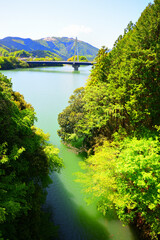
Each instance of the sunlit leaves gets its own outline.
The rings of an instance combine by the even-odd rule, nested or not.
[[[157,226],[157,221],[159,221],[160,211],[159,207],[160,201],[160,144],[158,140],[148,139],[143,138],[139,140],[135,138],[131,139],[129,138],[119,144],[113,143],[105,142],[103,146],[98,148],[93,156],[89,157],[86,161],[81,163],[81,167],[86,172],[78,174],[78,181],[82,183],[85,188],[84,189],[87,194],[92,194],[92,198],[97,201],[98,199],[98,208],[105,214],[108,210],[108,209],[114,206],[117,212],[118,216],[123,222],[128,223],[136,219],[136,215],[141,215],[146,224],[150,224],[151,232],[155,237],[158,233]]]
[[[78,139],[76,139],[77,134],[76,133],[76,125],[84,116],[84,111],[83,107],[84,103],[83,97],[84,93],[84,89],[83,87],[75,90],[73,95],[70,97],[69,101],[70,105],[63,110],[63,112],[58,115],[58,122],[61,128],[58,132],[59,136],[63,139],[62,140],[67,142],[69,140],[70,143],[71,141],[76,144],[76,143]],[[72,137],[75,136],[74,138]]]
[[[74,61],[84,62],[88,62],[88,59],[84,56],[78,56],[78,61],[77,59],[77,55],[73,56],[66,60],[69,61],[73,61],[76,60]]]
[[[107,208],[113,206],[112,201],[112,194],[116,189],[116,183],[115,179],[114,174],[115,169],[114,169],[116,158],[116,156],[118,152],[118,150],[108,142],[105,142],[103,148],[99,148],[96,150],[96,154],[94,156],[90,156],[86,161],[86,163],[82,162],[81,163],[81,167],[86,171],[83,173],[79,173],[78,175],[78,179],[77,181],[81,182],[85,188],[85,192],[90,193],[92,193],[94,197],[98,198],[100,202],[104,200],[108,202]],[[107,211],[104,209],[103,207],[103,211]]]
[[[52,145],[48,145],[44,148],[44,152],[46,155],[49,163],[49,167],[52,172],[53,170],[59,172],[62,167],[63,166],[62,161],[58,156],[58,154],[59,150]]]
[[[60,136],[64,141],[68,140],[72,144],[74,140],[83,138],[82,144],[87,149],[95,150],[95,155],[91,156],[81,165],[85,173],[78,173],[78,180],[85,186],[86,193],[92,196],[98,203],[98,209],[105,214],[108,209],[114,206],[119,218],[126,223],[137,221],[137,225],[141,228],[145,227],[145,234],[150,234],[150,238],[157,239],[160,232],[159,225],[160,207],[160,187],[159,183],[160,169],[160,145],[155,128],[159,131],[160,119],[160,29],[160,0],[155,0],[153,4],[149,4],[135,26],[130,22],[124,32],[124,36],[120,35],[111,51],[104,47],[99,50],[96,61],[81,97],[82,108],[78,108],[77,96],[72,98],[70,104],[63,112],[60,116]],[[76,114],[72,111],[77,103]],[[99,144],[99,149],[94,148]]]
[[[8,57],[1,57],[0,55],[0,69],[4,70],[17,68],[24,67],[28,67],[28,64],[23,61],[19,61],[17,58],[12,56]]]
[[[160,173],[160,144],[158,140],[148,139],[144,139],[138,140],[135,138],[131,140],[127,139],[124,143],[121,152],[119,155],[117,164],[116,168],[117,180],[118,187],[119,197],[125,204],[123,209],[127,208],[128,209],[134,210],[132,217],[136,217],[135,213],[141,213],[143,218],[151,227],[151,232],[158,235],[157,228],[157,219],[159,219],[160,211],[159,207],[160,201],[159,189]],[[125,221],[125,215],[119,215],[121,219]],[[118,205],[118,213],[122,208],[122,207]],[[130,202],[131,206],[134,205],[131,209],[127,202]],[[126,201],[126,197],[129,192],[128,200]],[[129,221],[133,219],[129,217]]]
[[[30,239],[32,235],[36,240],[40,233],[42,221],[41,217],[41,206],[45,199],[45,194],[44,187],[47,187],[51,182],[49,175],[50,171],[59,171],[62,166],[62,162],[58,155],[58,150],[48,143],[49,136],[39,129],[34,126],[35,114],[33,107],[29,104],[26,103],[22,95],[12,90],[11,81],[2,75],[0,75],[0,132],[1,136],[0,141],[0,223],[2,227],[1,234],[5,239],[11,239],[14,235],[14,239],[19,239],[19,231],[23,232],[26,228],[25,235],[20,239]],[[19,224],[21,221],[26,223]],[[6,231],[9,227],[10,231]],[[35,226],[33,228],[33,222]]]

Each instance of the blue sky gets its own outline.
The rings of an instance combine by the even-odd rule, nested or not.
[[[124,29],[131,20],[135,24],[142,12],[149,3],[153,3],[153,0],[78,0],[25,0],[0,0],[0,39],[1,39],[7,36],[15,36],[36,39],[55,36],[78,37],[78,39],[89,43],[96,47],[100,48],[101,46],[105,46],[112,49],[113,44],[120,34],[123,34]]]

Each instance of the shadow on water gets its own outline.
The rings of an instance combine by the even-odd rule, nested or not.
[[[67,191],[62,182],[59,178],[57,174],[52,175],[53,184],[48,189],[48,194],[46,203],[46,207],[51,211],[52,220],[55,224],[59,226],[59,239],[62,240],[111,240],[112,238],[103,225],[98,222],[94,217],[86,212],[83,206],[79,206],[75,203],[74,199],[74,195]]]
[[[52,213],[52,220],[55,224],[59,226],[59,232],[60,240],[136,240],[138,239],[135,234],[129,226],[123,227],[121,222],[117,219],[115,212],[111,210],[106,217],[102,216],[96,209],[96,202],[88,206],[84,200],[85,195],[81,192],[82,190],[81,185],[75,182],[75,175],[74,173],[81,170],[78,163],[84,159],[79,156],[79,154],[74,154],[73,152],[69,151],[67,147],[62,144],[60,147],[60,156],[64,161],[65,167],[60,174],[55,173],[51,175],[53,183],[47,190],[48,194],[46,202],[46,207],[49,207]]]
[[[50,207],[52,214],[52,221],[59,226],[60,240],[136,240],[135,236],[128,227],[123,228],[121,222],[115,219],[110,219],[102,217],[97,211],[95,206],[87,206],[83,200],[83,196],[81,193],[81,188],[74,181],[73,173],[80,171],[78,164],[83,158],[79,157],[66,149],[66,147],[60,144],[59,139],[56,133],[58,127],[57,122],[57,115],[66,107],[69,97],[73,92],[77,88],[85,85],[89,72],[91,68],[87,67],[80,67],[78,72],[73,72],[72,67],[57,67],[29,69],[19,69],[8,71],[5,73],[9,78],[13,78],[14,90],[21,92],[27,101],[32,103],[39,119],[37,126],[43,129],[45,132],[49,132],[51,136],[51,142],[59,147],[60,151],[60,156],[63,160],[66,168],[59,175],[55,173],[51,177],[54,181],[47,190],[48,193],[45,208]]]

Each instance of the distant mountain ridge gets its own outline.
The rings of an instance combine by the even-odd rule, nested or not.
[[[75,39],[66,37],[48,37],[37,40],[33,40],[29,38],[11,37],[7,37],[3,39],[0,39],[0,47],[5,48],[3,49],[20,50],[24,50],[29,52],[37,50],[48,51],[52,52],[58,55],[64,60],[66,60],[74,55],[74,51]],[[96,56],[98,52],[98,48],[95,47],[83,41],[78,40],[78,53],[80,56],[84,56],[89,60],[93,60]]]

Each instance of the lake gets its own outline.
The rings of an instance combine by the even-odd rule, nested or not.
[[[68,105],[68,101],[70,96],[76,88],[84,86],[92,68],[89,66],[80,67],[76,73],[71,66],[64,66],[62,67],[47,67],[27,69],[20,69],[5,71],[0,71],[9,78],[12,78],[13,90],[18,91],[23,94],[26,101],[32,104],[35,110],[38,120],[35,125],[41,128],[46,133],[50,133],[50,142],[59,148],[60,152],[59,155],[63,160],[65,167],[60,174],[53,173],[51,177],[53,182],[47,190],[48,192],[45,207],[51,211],[52,220],[59,226],[59,232],[60,240],[139,240],[134,230],[128,226],[123,227],[121,222],[117,218],[109,216],[107,217],[102,216],[96,209],[96,202],[88,206],[84,200],[85,196],[82,190],[82,186],[74,181],[76,177],[75,177],[74,173],[80,171],[79,162],[84,160],[81,156],[77,155],[64,145],[61,142],[57,134],[58,125],[57,120],[58,114]]]

